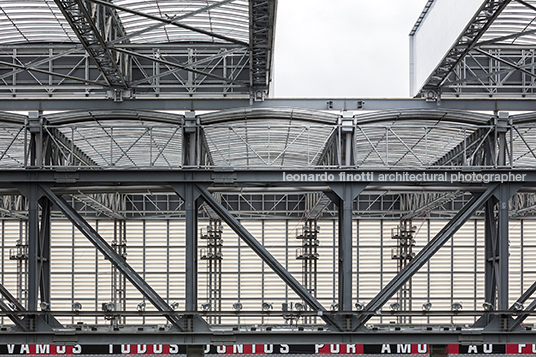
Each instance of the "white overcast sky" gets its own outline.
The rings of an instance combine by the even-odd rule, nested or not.
[[[288,97],[346,98],[387,97],[393,98],[409,97],[409,34],[428,0],[279,0],[277,15],[273,83],[270,96],[279,98]]]

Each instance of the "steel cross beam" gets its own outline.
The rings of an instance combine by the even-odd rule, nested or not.
[[[95,85],[102,88],[103,84],[98,82],[90,80],[69,75],[62,74],[57,72],[54,72],[36,68],[34,64],[30,65],[21,65],[13,63],[6,62],[4,61],[0,61],[0,65],[1,65],[18,69],[22,71],[35,72],[67,79],[87,84]]]
[[[528,307],[519,315],[509,327],[508,330],[511,331],[515,330],[526,318],[530,316],[530,312],[532,312],[536,307],[536,299],[534,299]]]
[[[534,282],[510,308],[510,310],[516,310],[516,305],[521,304],[528,300],[528,299],[536,290],[536,282]],[[514,322],[510,327],[509,325],[509,331],[513,331],[517,327],[530,315],[526,313],[522,313]],[[524,312],[529,312],[533,311],[536,307],[536,299],[523,311]]]
[[[40,184],[39,187],[46,197],[56,205],[62,212],[88,239],[104,256],[108,260],[118,269],[123,273],[126,277],[140,292],[148,300],[160,311],[170,313],[165,315],[168,320],[181,331],[184,329],[179,325],[179,320],[173,310],[158,293],[154,291],[140,275],[120,256],[113,249],[64,199],[55,195],[50,188]]]
[[[112,4],[111,2],[104,0],[87,0],[87,1],[104,6],[129,13],[159,22],[160,23],[144,29],[124,36],[110,42],[112,44],[134,36],[135,35],[152,30],[156,28],[161,27],[167,24],[190,30],[191,31],[199,33],[243,46],[248,46],[248,44],[230,37],[208,31],[179,23],[180,20],[190,17],[203,12],[207,12],[212,9],[221,6],[235,0],[224,0],[219,2],[188,13],[183,15],[174,17],[170,19],[163,18],[144,13],[118,5]]]
[[[305,302],[314,309],[317,310],[324,321],[338,330],[343,331],[341,326],[331,315],[324,314],[327,310],[276,260],[240,223],[240,222],[225,209],[222,204],[217,201],[207,189],[198,185],[195,185],[201,196],[205,201],[233,230],[281,279]]]
[[[472,156],[475,152],[483,147],[483,143],[487,136],[491,133],[492,129],[491,128],[481,127],[463,140],[452,149],[433,163],[432,166],[438,166],[457,165],[461,166],[464,165],[467,158]]]
[[[122,71],[118,63],[116,58],[106,46],[105,33],[108,21],[110,20],[113,28],[108,31],[117,32],[118,37],[124,35],[124,31],[117,15],[114,10],[97,5],[92,5],[97,7],[97,12],[102,9],[103,10],[98,19],[92,13],[86,6],[83,0],[54,0],[56,4],[88,53],[92,57],[107,83],[110,87],[120,87],[127,88],[127,83],[126,76]]]
[[[74,159],[79,162],[74,162],[70,165],[76,165],[80,164],[94,167],[99,166],[94,160],[77,146],[64,134],[56,128],[52,127],[45,127],[45,129],[51,139],[57,146],[61,151],[65,150],[74,157]]]
[[[14,306],[16,310],[21,311],[25,311],[25,309],[15,297],[1,284],[0,285],[0,294]]]
[[[473,50],[483,55],[493,59],[506,65],[513,68],[514,69],[522,72],[532,77],[536,77],[536,74],[530,72],[530,71],[526,70],[520,66],[517,65],[498,56],[496,56],[477,47],[476,46]]]
[[[159,63],[180,69],[201,75],[210,77],[224,81],[227,83],[231,83],[241,85],[245,85],[245,83],[211,73],[195,69],[190,65],[186,66],[176,63],[168,61],[158,58],[150,56],[144,55],[140,53],[123,49],[116,48],[115,50],[118,52],[137,57],[158,63]]]
[[[0,300],[0,310],[5,311],[3,312],[8,312],[7,316],[23,331],[26,332],[29,330],[23,320],[20,319],[4,302]]]
[[[364,310],[367,311],[377,311],[429,260],[476,211],[490,198],[500,185],[496,184],[487,188],[485,192],[473,197],[441,230],[415,257],[412,261],[393,278],[369,303]],[[370,319],[372,315],[366,314],[358,317],[358,323],[354,330],[355,331]]]
[[[523,304],[526,300],[527,301],[530,296],[535,292],[536,292],[536,280],[522,295],[516,302],[517,303]],[[510,308],[510,310],[514,310],[515,306],[515,302]]]

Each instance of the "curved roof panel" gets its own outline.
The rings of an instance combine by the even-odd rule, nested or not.
[[[57,43],[74,42],[79,41],[66,20],[58,9],[53,0],[26,0],[22,1],[0,0],[0,44],[28,43],[51,42]]]
[[[253,119],[259,119],[272,120],[276,119],[295,120],[314,123],[335,124],[337,123],[338,115],[314,110],[287,108],[240,108],[214,112],[200,115],[199,117],[202,124],[212,124],[235,121]]]
[[[495,116],[456,110],[394,110],[363,113],[352,116],[309,110],[285,108],[243,108],[196,115],[200,155],[193,167],[205,168],[306,169],[310,168],[409,169],[475,167],[497,167],[497,158],[483,158],[481,149],[490,140],[495,140]],[[69,166],[73,167],[142,169],[147,168],[173,169],[185,167],[184,136],[188,134],[188,123],[183,115],[151,111],[99,110],[56,113],[45,115],[44,132],[51,138],[48,142],[56,156],[47,165],[51,167]],[[508,168],[536,168],[536,113],[526,113],[504,118],[508,151]],[[0,111],[0,119],[3,123],[0,132],[0,166],[4,168],[19,168],[27,166],[28,117]],[[349,146],[353,149],[350,162],[343,149]],[[346,134],[353,134],[353,140],[348,143]]]
[[[184,115],[145,110],[139,110],[135,111],[127,110],[97,110],[93,111],[75,111],[61,112],[45,115],[48,122],[55,125],[60,125],[83,122],[114,121],[122,120],[133,124],[136,122],[157,122],[164,123],[181,124]]]
[[[506,7],[483,35],[479,42],[482,44],[491,41],[494,46],[501,45],[534,45],[536,42],[536,34],[533,32],[536,31],[536,0],[525,0],[524,4],[519,2],[513,1]]]
[[[220,1],[190,0],[186,1],[168,0],[157,0],[149,2],[138,0],[115,0],[114,4],[149,15],[169,20],[200,30],[232,38],[247,43],[249,39],[249,5],[247,0],[238,0],[230,1],[206,11],[200,11],[210,5],[219,3]],[[144,19],[131,13],[119,10],[118,12],[127,35],[143,31],[143,32],[130,38],[131,41],[136,43],[159,42],[186,42],[190,41],[201,42],[222,42],[222,40],[199,32],[174,25],[165,25],[160,22],[146,18]]]
[[[277,0],[34,0],[0,0],[0,97],[22,97],[52,99],[68,97],[112,99],[118,101],[140,97],[176,96],[181,97],[249,97],[264,98],[270,90]]]
[[[247,0],[217,1],[195,0],[184,1],[176,0],[113,0],[112,4],[147,15],[167,20],[175,21],[176,25],[164,23],[121,10],[117,12],[127,36],[133,35],[129,39],[131,43],[172,42],[226,42],[206,34],[211,33],[228,37],[247,43],[249,39],[249,5]],[[26,0],[22,1],[0,0],[0,44],[29,43],[39,43],[43,42],[58,43],[78,43],[79,40],[53,0]],[[206,7],[223,3],[205,11]],[[181,27],[177,25],[184,25],[190,28]]]

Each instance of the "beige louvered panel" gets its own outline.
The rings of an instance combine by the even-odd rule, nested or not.
[[[23,227],[22,233],[24,234],[25,224],[22,222],[11,220],[4,220],[4,243],[5,247],[4,252],[4,270],[3,268],[4,285],[15,297],[19,297],[19,282],[17,274],[17,260],[10,260],[10,256],[17,254],[16,244],[21,237],[21,227]]]
[[[170,241],[170,245],[175,246],[180,246],[185,247],[185,223],[184,219],[170,219],[169,221]],[[200,222],[199,224],[199,228],[203,227]]]
[[[170,240],[169,257],[169,269],[170,273],[169,280],[169,303],[178,302],[184,309],[185,287],[185,223],[183,219],[174,219],[169,221]]]
[[[64,219],[51,219],[51,247],[57,247],[59,246],[64,247],[72,247],[73,240],[72,242],[73,225],[68,221]],[[91,245],[87,240],[80,242],[75,242],[79,245]],[[76,228],[73,229],[76,230]]]
[[[317,299],[325,308],[329,309],[331,304],[337,301],[337,287],[333,287],[333,279],[332,274],[319,274],[318,279],[318,284]]]
[[[167,273],[169,268],[169,259],[167,246],[168,242],[168,234],[169,234],[167,221],[157,221],[145,220],[145,233],[146,245],[147,247],[145,253],[145,269],[146,273],[145,278],[148,284],[159,294],[165,299],[167,299],[169,295],[168,282],[169,277]]]
[[[524,220],[523,225],[523,244],[524,248],[523,253],[524,253],[523,266],[523,286],[525,290],[533,284],[536,280],[536,221],[528,220]],[[532,323],[536,324],[536,316],[531,316],[525,320],[525,323]],[[528,306],[536,297],[533,295],[523,306]]]
[[[334,274],[334,262],[338,262],[337,236],[333,233],[338,234],[337,224],[333,220],[329,220],[320,220],[318,223],[320,230],[318,234],[319,245],[318,252],[319,255],[318,264],[317,290],[316,294],[319,301],[325,308],[329,309],[330,305],[336,301],[337,299],[333,292],[337,293],[338,279],[337,274]]]
[[[211,295],[209,286],[210,282],[209,269],[210,261],[206,259],[202,259],[203,255],[207,254],[207,240],[201,238],[202,235],[208,234],[209,221],[202,220],[198,222],[198,291],[199,309],[201,309],[201,304],[209,302],[209,298]],[[230,230],[226,227],[223,237],[225,246],[225,233],[230,234]],[[185,238],[185,230],[183,235]],[[225,255],[225,251],[221,253]],[[185,239],[183,242],[185,245]],[[221,267],[225,267],[225,263],[224,265]],[[186,276],[183,274],[184,278]]]
[[[73,266],[72,243],[72,226],[69,221],[63,220],[52,220],[51,225],[51,302],[51,308],[57,310],[71,310],[72,300],[72,295],[74,292],[73,269],[76,269]],[[83,284],[87,283],[85,279],[80,280]],[[70,322],[70,317],[63,322]],[[94,265],[94,261],[90,263]]]
[[[146,220],[146,242],[147,246],[166,246],[168,239],[168,232],[167,221],[159,220]]]
[[[295,233],[290,233],[293,228],[301,224],[297,221],[288,221],[288,228],[289,235],[287,239],[287,225],[285,221],[274,221],[268,220],[264,222],[264,247],[285,267],[287,266],[284,249],[287,244],[295,244]],[[264,269],[265,273],[264,280],[264,301],[274,304],[274,309],[281,310],[281,302],[284,302],[287,291],[286,284],[264,263]],[[256,302],[260,308],[262,301],[262,296],[259,296],[258,292],[251,291],[248,295],[256,298]],[[290,261],[296,259],[289,251],[288,264],[294,264]],[[244,253],[250,248],[248,248],[241,250],[243,256],[249,256]],[[256,237],[259,241],[260,239]]]
[[[170,295],[170,299],[184,299],[185,295],[185,248],[170,248],[170,279],[169,283]]]
[[[509,291],[509,305],[511,306],[523,292],[523,289],[521,283],[522,276],[521,249],[521,222],[518,220],[511,220],[509,223]]]
[[[424,266],[412,279],[413,309],[417,309],[428,300],[428,289],[434,310],[450,310],[451,300],[463,302],[464,309],[481,309],[484,280],[484,225],[481,219],[476,225],[478,247],[476,251],[477,268],[475,273],[475,222],[470,220],[456,234],[432,259],[430,265],[430,284],[428,284],[428,265]],[[53,308],[71,309],[72,295],[86,307],[94,308],[95,289],[98,288],[98,302],[111,301],[111,264],[98,253],[98,277],[96,281],[96,251],[84,236],[74,229],[76,247],[72,250],[73,230],[69,221],[54,218],[52,226],[52,296]],[[178,300],[184,308],[184,220],[169,221],[169,239],[171,247],[167,248],[168,230],[167,221],[146,221],[146,248],[143,247],[143,221],[127,221],[127,261],[142,275],[146,266],[146,279],[151,286],[171,302]],[[287,295],[289,302],[300,301],[266,265],[262,274],[262,261],[226,226],[223,235],[222,309],[230,311],[239,294],[245,310],[259,310],[263,294],[266,302],[274,302],[274,309],[280,309]],[[391,237],[391,229],[397,225],[398,221],[384,221],[382,233],[379,220],[360,220],[359,225],[359,299],[366,304],[396,273],[396,261],[391,259],[391,249],[397,245]],[[523,225],[523,242],[521,242],[521,222],[511,220],[510,227],[510,300],[514,302],[518,295],[536,280],[536,222],[524,220]],[[301,283],[302,261],[296,259],[296,251],[302,243],[294,237],[303,223],[293,219],[288,222],[288,239],[286,222],[266,220],[264,234],[265,246]],[[326,219],[320,221],[317,298],[328,308],[336,297],[337,287],[334,265],[337,260],[337,253],[333,221]],[[6,220],[4,224],[5,243],[3,276],[5,286],[12,292],[17,292],[16,261],[9,260],[9,246],[14,248],[19,235],[19,222]],[[207,298],[207,262],[199,260],[199,291],[200,302]],[[99,220],[98,232],[111,244],[115,226],[111,220]],[[127,282],[127,308],[134,310],[142,299],[142,295]],[[261,221],[243,221],[244,226],[260,241],[263,234]],[[416,237],[417,243],[416,251],[422,248],[428,239],[428,223],[425,221]],[[430,221],[431,238],[446,224],[446,220]],[[357,264],[355,247],[353,270]],[[476,287],[477,293],[476,305],[473,293]],[[200,249],[207,242],[199,240]],[[468,318],[457,318],[456,321],[464,321]],[[146,322],[162,320],[150,318]],[[451,276],[454,288],[451,293]],[[207,222],[199,222],[202,228]],[[240,266],[240,280],[237,274]],[[70,272],[74,271],[74,281]],[[356,274],[353,281],[357,285]],[[240,248],[240,261],[237,256]],[[136,318],[129,322],[136,323]],[[251,323],[258,323],[250,318]],[[444,321],[438,318],[433,321]],[[273,322],[281,323],[280,319]]]
[[[144,247],[144,221],[131,220],[126,222],[126,242],[127,263],[143,277],[144,269],[143,253]]]
[[[224,268],[230,262],[235,264],[234,272],[230,269],[226,268],[227,276],[231,278],[229,282],[229,286],[222,295],[226,297],[231,305],[238,300],[238,291],[240,288],[240,299],[243,304],[246,303],[254,310],[260,311],[261,307],[263,293],[262,278],[262,261],[245,242],[241,241],[231,230],[232,237],[231,241],[240,245],[240,263],[238,260],[238,249],[233,252],[227,251],[223,258],[223,262]],[[270,246],[274,239],[278,235],[277,231],[282,227],[277,221],[274,226],[269,222],[265,222],[265,234],[264,239],[266,248],[270,251]],[[261,221],[244,221],[240,222],[261,244],[263,235]],[[240,287],[238,284],[237,266],[240,266]],[[226,225],[223,233],[226,238],[230,229]],[[272,271],[268,266],[264,265],[264,272],[272,273]],[[228,241],[224,238],[224,247]],[[233,276],[236,280],[231,280]]]
[[[381,269],[382,251],[381,247],[383,243],[382,238],[381,225],[380,221],[372,220],[361,220],[359,224],[359,244],[360,254],[359,258],[360,280],[359,286],[360,302],[366,304],[370,299],[374,297],[381,288]]]
[[[98,222],[94,220],[88,220],[88,222],[94,229],[98,225],[97,230],[100,236],[106,240],[111,245],[114,238],[114,220],[98,220]],[[87,245],[88,241],[83,234],[82,234],[75,228],[75,244]],[[119,228],[116,233],[119,234]]]
[[[198,296],[199,304],[198,308],[201,309],[201,304],[206,302],[208,299],[209,294],[208,291],[208,282],[207,275],[205,274],[199,274],[198,277]],[[182,308],[184,308],[184,304],[181,304]]]
[[[475,222],[471,220],[461,227],[451,240],[449,249],[452,255],[452,262],[451,266],[453,270],[452,279],[452,301],[461,302],[465,309],[481,309],[481,303],[480,306],[475,304],[474,294],[475,288],[475,251],[474,247],[475,233]],[[456,317],[457,323],[469,323],[474,321],[474,317]],[[477,273],[476,279],[483,279],[483,275],[481,276]]]

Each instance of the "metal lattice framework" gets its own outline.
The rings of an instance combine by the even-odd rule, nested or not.
[[[1,6],[3,17],[0,42],[0,96],[14,98],[59,97],[102,98],[106,96],[116,101],[137,97],[149,97],[233,96],[246,97],[256,95],[261,101],[269,91],[276,5],[275,1],[255,1],[235,0],[182,2],[177,0],[139,1],[109,1],[93,0],[3,2]],[[39,23],[35,22],[35,13],[39,14]]]
[[[430,76],[421,89],[421,95],[433,99],[439,95],[444,98],[453,97],[525,97],[534,95],[534,38],[535,30],[533,21],[536,15],[536,2],[529,0],[517,0],[499,1],[484,1],[479,11],[461,34],[456,42]],[[409,36],[414,36],[434,1],[430,1]]]
[[[97,346],[96,352],[130,353],[113,345],[150,344],[154,347],[188,345],[187,355],[202,355],[204,345],[281,344],[337,343],[354,344],[387,343],[469,344],[532,343],[536,287],[533,261],[536,202],[536,117],[533,98],[533,24],[535,5],[531,0],[486,0],[424,86],[426,99],[266,99],[270,87],[277,1],[273,0],[0,0],[0,253],[0,353],[35,342],[45,354],[48,345]],[[389,245],[389,230],[405,227],[420,240]],[[489,99],[499,94],[522,94],[526,99]],[[405,264],[386,262],[390,247]],[[430,0],[416,26],[417,30],[435,1]],[[416,255],[401,257],[403,243]],[[412,286],[420,294],[396,294]],[[467,94],[478,98],[469,100],[453,99]],[[432,101],[451,92],[454,98]],[[406,227],[420,220],[420,228]]]

